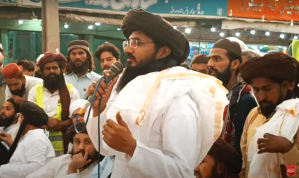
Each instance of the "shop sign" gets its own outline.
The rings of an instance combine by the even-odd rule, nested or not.
[[[278,0],[280,1],[274,0],[237,0],[239,1],[233,0],[228,0],[228,17],[234,17],[249,18],[265,20],[291,21],[296,22],[294,21],[299,21],[299,0]]]
[[[78,9],[82,10],[105,11],[121,11],[126,12],[131,9],[135,9],[140,8],[148,11],[152,13],[165,14],[171,14],[187,16],[190,15],[199,15],[216,16],[220,16],[227,17],[227,0],[213,0],[213,4],[209,1],[205,0],[59,0],[59,7],[68,8]],[[32,6],[41,6],[41,0],[23,0],[21,5]]]

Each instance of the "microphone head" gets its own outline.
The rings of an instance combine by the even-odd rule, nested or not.
[[[110,71],[114,73],[116,75],[118,75],[122,73],[124,67],[122,63],[118,62],[113,63],[110,67]]]

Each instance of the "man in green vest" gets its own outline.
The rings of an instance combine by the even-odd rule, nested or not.
[[[42,57],[39,62],[39,67],[42,73],[42,77],[44,82],[43,85],[37,85],[30,90],[28,97],[28,101],[32,101],[45,110],[49,117],[47,128],[50,132],[49,133],[49,138],[55,150],[56,156],[59,156],[67,152],[67,147],[69,142],[65,136],[66,130],[72,125],[72,121],[69,117],[69,111],[70,103],[75,100],[80,98],[78,91],[70,84],[66,84],[64,79],[63,72],[66,66],[66,58],[61,54],[49,52]]]

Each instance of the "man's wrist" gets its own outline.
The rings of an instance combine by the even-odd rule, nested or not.
[[[126,154],[130,155],[132,157],[135,151],[137,144],[136,140],[134,138],[134,141],[132,145],[128,147],[128,151],[127,149]]]
[[[67,175],[68,174],[72,174],[77,173],[77,169],[75,169],[69,166],[68,169]]]

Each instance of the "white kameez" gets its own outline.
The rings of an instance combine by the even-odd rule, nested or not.
[[[110,98],[113,102],[109,101],[106,110],[101,114],[100,126],[101,131],[108,118],[116,121],[115,115],[119,111],[121,111],[121,116],[127,124],[133,136],[137,142],[137,146],[132,157],[109,148],[103,140],[103,136],[100,131],[100,152],[104,155],[116,155],[112,178],[135,178],[139,177],[148,178],[180,178],[193,177],[194,169],[203,159],[213,144],[215,139],[219,137],[222,126],[222,117],[224,108],[228,103],[226,96],[227,92],[216,78],[179,67],[175,67],[167,71],[163,75],[161,81],[157,79],[161,73],[155,72],[140,76],[129,83],[117,96],[114,93]],[[89,134],[96,148],[98,147],[98,122],[97,118],[91,118],[87,126]],[[145,113],[144,122],[136,126],[136,118],[142,118],[139,113],[145,108]],[[151,88],[158,81],[159,84],[156,90]],[[148,96],[151,100],[146,100]],[[152,95],[148,95],[153,91]]]

